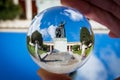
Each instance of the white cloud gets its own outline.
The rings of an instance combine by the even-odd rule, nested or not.
[[[77,71],[77,74],[78,78],[77,76],[75,80],[81,80],[79,79],[88,80],[107,80],[107,74],[106,70],[104,66],[99,60],[100,59],[96,58],[94,54],[93,54],[85,64]]]
[[[48,35],[48,31],[47,28],[43,28],[45,29],[41,29],[40,32],[41,33],[43,37],[48,37],[49,33]]]
[[[118,53],[120,52],[116,53],[114,51],[110,46],[109,44],[106,48],[101,49],[101,53],[100,51],[101,57],[107,65],[109,73],[115,78],[119,77],[120,75],[120,57],[119,57],[115,54],[120,54]]]
[[[55,35],[56,26],[50,25],[48,28],[48,32],[52,39],[56,36]]]
[[[65,9],[64,11],[66,12],[63,14],[69,17],[74,21],[78,21],[82,19],[83,17],[83,15],[76,11],[76,12],[70,9]]]
[[[41,22],[40,22],[44,15],[44,13],[47,11],[43,11],[45,12],[41,13],[41,15],[37,16],[36,15],[32,23],[29,28],[28,35],[31,35],[34,31],[38,30],[39,31],[40,30],[40,26]]]
[[[44,38],[45,36],[46,38],[50,35],[51,38],[53,39],[55,36],[55,32],[56,26],[51,25],[47,28],[41,29],[40,32]]]
[[[110,76],[115,79],[115,78],[120,77],[120,63],[119,65],[120,61],[120,57],[119,57],[115,54],[120,54],[118,53],[120,52],[116,53],[112,47],[111,46],[111,45],[106,46],[108,47],[103,47],[100,51],[100,59],[102,59],[102,60],[105,64],[105,65],[93,54],[87,62],[77,71],[77,76],[79,77],[75,77],[77,78],[73,80],[81,80],[79,79],[86,80],[107,80],[109,76]],[[114,45],[117,45],[117,47],[119,47],[118,44],[117,43]]]

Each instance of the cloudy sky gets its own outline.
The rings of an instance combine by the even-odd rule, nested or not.
[[[95,37],[96,41],[95,39],[95,46],[94,48],[91,56],[85,64],[79,69],[77,71],[74,75],[73,80],[113,80],[118,77],[120,77],[120,50],[119,52],[120,44],[120,38],[114,39],[116,38],[111,38],[106,34],[96,34]]]
[[[77,11],[70,8],[60,7],[54,7],[49,9],[48,9],[42,12],[35,17],[32,22],[28,33],[29,33],[29,35],[35,31],[36,30],[37,30],[42,34],[44,41],[52,41],[55,36],[55,31],[56,27],[58,27],[61,22],[65,22],[65,27],[67,40],[70,42],[78,41],[77,42],[80,40],[79,36],[81,35],[79,34],[80,32],[81,27],[87,27],[89,29],[90,26],[88,22],[87,21],[87,20],[82,14]]]

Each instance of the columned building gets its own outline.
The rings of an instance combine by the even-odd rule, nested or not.
[[[14,4],[20,4],[21,8],[22,6],[23,13],[20,17],[20,18],[29,20],[33,20],[31,19],[38,13],[42,11],[47,8],[54,6],[60,6],[60,0],[13,0]]]
[[[21,8],[22,6],[23,14],[19,17],[22,19],[32,20],[32,19],[37,13],[36,0],[13,0],[15,4],[20,4]]]
[[[68,51],[72,51],[72,47],[75,45],[79,45],[81,50],[81,43],[79,42],[67,42],[67,49]],[[49,48],[50,52],[54,50],[54,43],[52,42],[44,42],[45,45],[49,46]]]
[[[28,28],[30,24],[33,17],[40,12],[45,9],[49,7],[56,6],[60,6],[61,4],[60,5],[60,0],[13,0],[14,4],[20,4],[22,8],[23,12],[23,13],[20,17],[20,19],[11,20],[3,21],[0,22],[0,31],[4,31],[2,32],[6,31],[9,32],[7,31],[12,32],[27,32],[28,30]],[[103,33],[104,34],[108,33],[107,34],[109,33],[109,29],[105,27],[106,26],[100,24],[95,21],[91,20],[89,20],[90,23],[92,27],[94,33],[99,33],[97,34],[101,33],[99,34]]]

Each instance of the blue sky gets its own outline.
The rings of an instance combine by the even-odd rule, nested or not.
[[[46,10],[45,10],[39,14],[34,18],[29,30],[28,34],[30,34],[36,30],[38,30],[43,36],[43,40],[46,41],[52,41],[55,36],[55,32],[56,26],[57,28],[60,23],[65,21],[66,25],[65,23],[65,27],[66,35],[68,42],[79,42],[80,38],[79,39],[80,28],[82,27],[86,27],[90,30],[91,29],[89,29],[90,25],[85,17],[79,12],[78,11],[71,8],[62,7],[58,6],[60,7],[56,7],[50,8]]]

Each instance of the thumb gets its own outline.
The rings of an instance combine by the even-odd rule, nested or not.
[[[112,39],[113,38],[120,38],[120,37],[116,35],[111,31],[110,30],[109,35]]]
[[[41,78],[43,79],[41,80],[71,80],[71,79],[68,75],[64,74],[57,74],[49,72],[41,68],[42,69],[37,70],[39,71],[37,72],[40,77]]]

